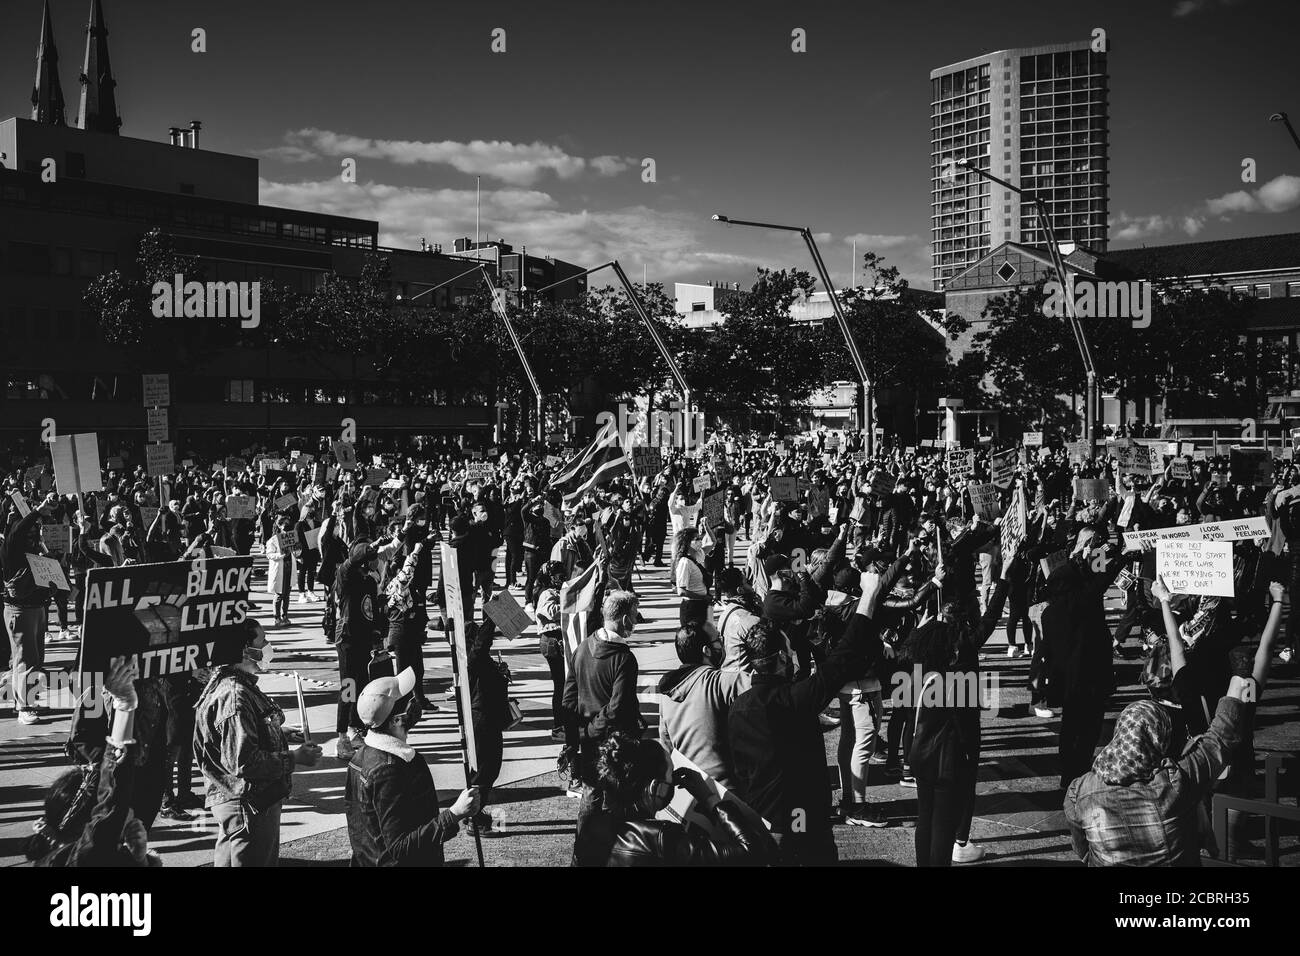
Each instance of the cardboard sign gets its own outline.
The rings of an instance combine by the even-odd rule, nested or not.
[[[147,441],[152,442],[165,442],[169,436],[169,429],[168,408],[151,408],[147,410]]]
[[[391,472],[386,468],[371,467],[366,470],[365,479],[365,484],[377,486],[381,485],[391,477]]]
[[[892,494],[896,485],[897,481],[896,477],[888,472],[884,471],[876,471],[872,476],[870,489],[871,493],[882,497],[886,497]]]
[[[227,474],[233,475],[244,471],[247,467],[247,461],[244,457],[231,456],[226,459],[225,465]]]
[[[726,491],[718,491],[704,497],[701,501],[701,514],[704,519],[705,527],[710,528],[725,523]]]
[[[632,446],[630,460],[635,478],[639,481],[644,478],[651,478],[663,470],[663,461],[662,450],[656,446]]]
[[[92,567],[87,572],[81,634],[81,670],[83,677],[107,672],[112,657],[135,656],[141,680],[162,677],[240,661],[247,636],[248,598],[253,576],[253,558],[242,556],[114,567]]]
[[[516,639],[531,627],[533,623],[531,619],[508,590],[501,589],[484,606],[485,615],[498,627],[505,638],[511,640]]]
[[[51,556],[61,556],[67,554],[75,548],[75,529],[69,524],[49,524],[42,526],[42,541]]]
[[[1108,478],[1092,479],[1076,478],[1073,482],[1073,497],[1081,501],[1094,501],[1105,502],[1110,497],[1111,484]]]
[[[544,461],[545,466],[549,468],[554,467],[561,463],[561,459],[555,455],[546,455]]]
[[[307,531],[304,537],[304,541],[305,547],[311,550],[319,550],[319,541],[321,528],[317,527]]]
[[[294,494],[290,493],[282,496],[274,501],[273,507],[276,512],[287,510],[297,504],[297,499]]]
[[[1017,449],[1008,449],[1003,451],[994,453],[990,456],[990,470],[992,483],[1002,489],[1010,488],[1014,481],[1017,459]]]
[[[357,461],[354,447],[351,442],[331,442],[331,448],[340,469],[350,471],[357,468]]]
[[[170,394],[169,375],[165,373],[143,375],[143,406],[148,407],[170,406]]]
[[[1012,499],[1003,517],[1001,528],[1001,550],[1004,561],[1009,561],[1022,541],[1026,538],[1028,521],[1027,508],[1023,487],[1017,487],[1013,492]]]
[[[964,479],[970,477],[974,471],[975,454],[973,449],[949,449],[946,459],[947,468],[950,478],[957,479]]]
[[[1041,447],[1043,444],[1043,432],[1023,432],[1022,443],[1025,447]]]
[[[39,587],[51,587],[66,591],[71,591],[60,563],[54,558],[28,553],[26,557],[34,583]]]
[[[1197,540],[1220,541],[1255,540],[1271,538],[1272,532],[1267,519],[1261,516],[1227,521],[1186,525],[1167,528],[1138,531],[1125,533],[1125,551],[1138,550],[1144,542],[1157,543],[1163,540]]]
[[[704,474],[696,477],[693,481],[693,491],[700,492],[710,488],[712,483],[711,476]]]
[[[1192,452],[1192,461],[1207,461],[1207,453],[1205,450],[1197,449]]]
[[[813,518],[829,514],[829,492],[826,488],[814,487],[808,490],[807,503],[809,517]]]
[[[769,488],[772,499],[778,501],[798,501],[798,480],[793,476],[776,476],[770,479]]]
[[[154,477],[166,476],[175,472],[174,446],[170,443],[147,444],[146,449],[147,472],[149,476]]]
[[[228,520],[253,520],[256,515],[256,499],[246,495],[229,495],[226,499],[226,515]]]
[[[94,432],[84,434],[56,436],[52,446],[52,457],[56,484],[61,495],[77,495],[103,490],[97,436]]]
[[[994,521],[1001,516],[1001,510],[999,490],[995,484],[970,482],[968,489],[974,511],[982,517],[990,521]]]
[[[494,467],[491,462],[483,461],[473,461],[466,464],[465,481],[470,482],[488,483],[492,481],[495,473]]]
[[[1267,487],[1273,483],[1273,461],[1270,453],[1265,449],[1232,448],[1230,456],[1230,469],[1233,481],[1240,484]]]
[[[1066,447],[1069,461],[1072,463],[1085,464],[1089,459],[1089,443],[1085,441],[1067,442]]]
[[[1169,467],[1169,477],[1177,479],[1191,480],[1191,463],[1186,457],[1177,457],[1172,460]]]
[[[31,513],[31,509],[22,493],[14,490],[9,496],[13,502],[18,512],[20,518],[25,518]]]
[[[1233,578],[1232,543],[1227,541],[1179,540],[1162,539],[1157,542],[1156,555],[1156,569],[1172,593],[1227,597],[1234,595]]]

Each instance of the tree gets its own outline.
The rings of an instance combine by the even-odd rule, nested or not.
[[[171,239],[156,228],[143,235],[138,245],[133,270],[127,273],[115,268],[92,279],[83,295],[83,302],[96,317],[105,340],[110,346],[131,347],[157,341],[159,334],[165,331],[164,323],[174,320],[156,317],[153,312],[153,287],[156,282],[165,282],[170,286],[178,274],[184,275],[187,281],[203,281],[203,272],[196,259],[177,253]]]

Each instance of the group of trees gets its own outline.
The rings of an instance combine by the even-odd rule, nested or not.
[[[1100,389],[1127,401],[1145,397],[1161,399],[1166,417],[1215,417],[1248,416],[1258,413],[1266,396],[1286,387],[1287,353],[1249,333],[1256,301],[1218,284],[1201,290],[1163,281],[1153,283],[1151,322],[1146,328],[1136,328],[1124,318],[1081,319],[1093,356]],[[975,350],[958,367],[957,379],[972,389],[989,382],[996,391],[996,405],[1026,423],[1036,422],[1049,429],[1077,430],[1078,419],[1063,396],[1082,394],[1085,377],[1080,353],[1066,319],[1045,317],[1043,283],[991,299],[983,314],[989,325],[974,337]]]
[[[152,316],[152,283],[183,273],[187,281],[206,281],[201,261],[178,254],[168,239],[155,231],[141,240],[132,273],[110,272],[91,282],[84,301],[97,314],[106,342],[118,346],[171,344],[199,359],[203,348],[243,347],[345,353],[366,357],[382,380],[455,392],[470,389],[508,402],[515,409],[531,409],[534,398],[514,348],[484,288],[446,310],[395,303],[387,259],[369,255],[359,278],[331,276],[315,291],[304,293],[265,279],[261,283],[261,322],[256,329],[241,329],[234,319],[196,340],[182,331],[186,323]],[[756,410],[790,421],[819,389],[838,379],[856,379],[840,332],[833,320],[819,325],[793,321],[790,306],[812,294],[815,282],[807,272],[759,270],[752,288],[738,294],[720,326],[690,329],[672,319],[675,305],[658,283],[636,288],[691,385],[695,402],[708,412],[736,425],[749,425]],[[675,390],[664,363],[624,291],[601,287],[575,300],[510,305],[512,323],[542,391],[566,403],[583,394],[611,397],[660,394]],[[897,271],[868,254],[866,262],[875,284],[843,294],[850,322],[877,385],[943,389],[949,372],[940,338],[901,297],[908,287]]]

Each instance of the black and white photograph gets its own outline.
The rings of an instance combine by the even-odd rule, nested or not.
[[[1242,944],[1255,929],[1282,940],[1294,887],[1276,871],[1300,865],[1300,400],[1300,11],[1291,0],[666,1],[4,0],[0,5],[0,874],[12,934],[191,943],[228,912],[260,940],[327,946],[422,922],[591,946],[598,919],[676,937],[680,907],[719,943],[733,921],[796,941],[805,922],[843,928],[846,891],[865,925],[893,924],[898,945],[967,945],[1001,922],[1030,947],[1072,928],[1086,939]],[[579,873],[594,868],[676,868],[669,881]],[[420,868],[415,881],[375,883],[357,869]],[[528,900],[535,931],[503,915]],[[248,884],[216,871],[262,869]],[[561,871],[523,882],[514,868]]]

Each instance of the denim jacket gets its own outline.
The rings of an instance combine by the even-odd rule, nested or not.
[[[193,752],[207,784],[207,805],[211,807],[224,802],[237,801],[256,812],[278,803],[290,794],[295,761],[283,732],[284,715],[280,708],[257,687],[256,678],[233,665],[226,665],[216,671],[195,706],[196,720]]]
[[[442,844],[458,833],[459,823],[449,810],[438,811],[439,796],[424,757],[395,738],[370,731],[349,764],[346,787],[346,813],[352,853],[351,866],[441,866],[444,860]]]
[[[1141,781],[1125,786],[1107,784],[1092,770],[1072,782],[1067,792],[1064,808],[1074,850],[1090,866],[1193,866],[1199,863],[1198,807],[1239,745],[1244,725],[1244,707],[1239,699],[1223,697],[1208,732],[1190,742],[1178,762],[1167,757],[1148,781]]]

